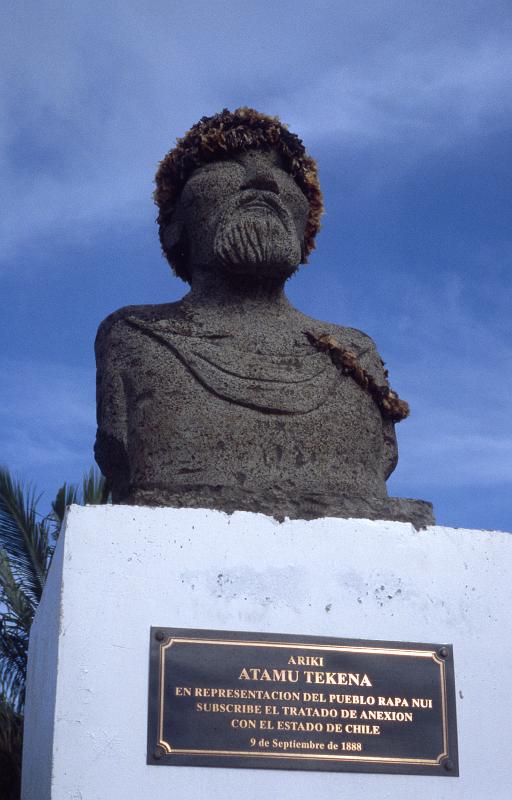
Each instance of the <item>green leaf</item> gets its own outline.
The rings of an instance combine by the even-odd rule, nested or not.
[[[59,529],[63,522],[67,505],[68,506],[79,502],[78,497],[78,489],[77,485],[64,483],[58,491],[55,499],[52,503],[52,509],[55,520],[57,522]]]
[[[6,469],[0,469],[0,606],[6,610],[0,618],[0,701],[3,697],[14,715],[22,713],[24,702],[29,632],[47,575],[56,540],[59,535],[67,506],[73,503],[88,504],[98,504],[108,502],[108,491],[105,480],[93,467],[83,478],[81,490],[75,485],[64,483],[52,504],[52,513],[43,520],[37,511],[38,498],[30,488],[15,480]],[[0,768],[2,758],[0,739]]]
[[[23,721],[22,715],[15,710],[2,693],[0,688],[0,797],[4,800],[18,800],[20,792]]]
[[[89,472],[84,475],[82,486],[82,503],[85,505],[91,505],[106,504],[108,497],[108,491],[105,477],[92,466]]]
[[[18,626],[25,629],[28,634],[35,610],[36,605],[32,599],[25,593],[22,587],[18,582],[13,574],[6,552],[0,549],[0,601],[7,607],[7,614],[15,620]]]
[[[6,469],[0,467],[0,545],[7,553],[12,571],[25,592],[37,603],[40,599],[45,580],[49,558],[53,549],[50,543],[50,533],[46,521],[38,518],[36,509],[38,500],[29,488],[25,497],[23,484],[14,480]]]

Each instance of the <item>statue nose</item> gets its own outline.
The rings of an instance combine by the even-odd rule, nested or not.
[[[246,168],[246,180],[240,189],[254,189],[273,192],[274,193],[279,194],[279,187],[271,171],[260,167],[248,166]]]

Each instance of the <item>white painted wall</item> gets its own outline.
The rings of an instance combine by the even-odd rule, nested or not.
[[[266,516],[240,512],[231,515],[207,510],[101,506],[85,508],[74,506],[69,512],[31,636],[22,800],[200,800],[214,798],[301,800],[317,798],[428,800],[510,800],[512,793],[510,740],[512,641],[510,597],[512,538],[511,534],[435,527],[418,532],[405,523],[328,519],[279,523]],[[451,778],[291,771],[146,766],[146,742],[149,629],[150,625],[424,642],[451,642],[454,646],[461,778]]]

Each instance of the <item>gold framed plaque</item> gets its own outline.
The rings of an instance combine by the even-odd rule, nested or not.
[[[148,764],[383,772],[429,775],[458,776],[458,763],[453,653],[451,645],[371,641],[277,634],[198,630],[173,628],[151,628],[148,734]]]

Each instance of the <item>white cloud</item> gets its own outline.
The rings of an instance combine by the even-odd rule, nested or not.
[[[78,221],[83,228],[141,215],[147,207],[156,162],[196,118],[227,105],[250,104],[280,115],[318,151],[326,136],[369,144],[384,140],[403,162],[414,158],[426,148],[443,146],[501,124],[512,108],[507,85],[512,63],[510,41],[493,20],[493,3],[478,4],[470,14],[464,3],[442,4],[319,2],[313,4],[263,2],[248,8],[233,0],[214,6],[207,2],[169,3],[95,2],[86,3],[19,3],[11,7],[11,26],[4,28],[0,136],[3,193],[1,230],[4,271],[29,242],[66,236]]]
[[[0,71],[0,171],[2,270],[16,280],[31,250],[64,246],[68,237],[94,237],[99,226],[132,225],[153,217],[150,197],[156,162],[193,121],[222,108],[246,104],[280,115],[320,158],[333,142],[384,152],[384,168],[396,175],[430,152],[454,147],[461,150],[481,135],[510,125],[512,98],[508,85],[512,66],[511,35],[502,21],[508,5],[494,0],[449,3],[388,0],[369,3],[323,0],[308,5],[294,0],[242,4],[237,0],[219,3],[116,0],[63,3],[51,0],[43,4],[21,2],[10,5],[11,23],[0,35],[3,65]],[[421,497],[421,486],[499,486],[512,479],[510,403],[512,392],[510,301],[503,290],[509,283],[510,252],[465,253],[450,273],[436,271],[425,280],[420,265],[392,287],[386,275],[368,293],[364,284],[355,298],[361,327],[373,334],[390,367],[391,382],[412,405],[412,418],[398,426],[401,461],[390,487],[415,487],[407,493]],[[94,432],[94,377],[91,371],[53,363],[2,361],[0,392],[1,459],[43,485],[77,477],[91,463]],[[325,316],[334,320],[333,303],[347,296],[343,278],[325,269],[332,290]],[[472,276],[465,271],[464,258],[472,265]]]
[[[478,487],[512,485],[512,424],[510,410],[512,391],[512,327],[508,310],[509,300],[505,293],[493,298],[492,319],[485,312],[485,291],[479,289],[480,275],[463,279],[454,272],[424,279],[417,274],[409,282],[405,279],[399,293],[382,292],[382,303],[392,324],[381,328],[381,347],[389,364],[391,383],[411,405],[411,417],[397,426],[400,451],[399,465],[391,487]],[[499,286],[500,282],[491,279],[487,288]]]
[[[431,43],[419,54],[413,49],[388,53],[381,63],[369,64],[364,71],[357,65],[337,65],[292,95],[282,97],[283,116],[299,117],[304,136],[321,140],[335,135],[350,140],[405,145],[416,153],[450,146],[464,136],[472,136],[509,123],[512,101],[508,87],[508,77],[512,70],[512,53],[510,43],[497,40],[473,47]]]
[[[469,431],[459,434],[423,426],[416,430],[412,454],[407,451],[408,457],[401,465],[402,483],[406,477],[408,485],[416,484],[417,487],[436,488],[447,486],[453,488],[464,487],[473,489],[508,485],[512,487],[512,462],[510,456],[512,449],[512,434],[505,438],[498,434],[494,436],[474,434]]]

